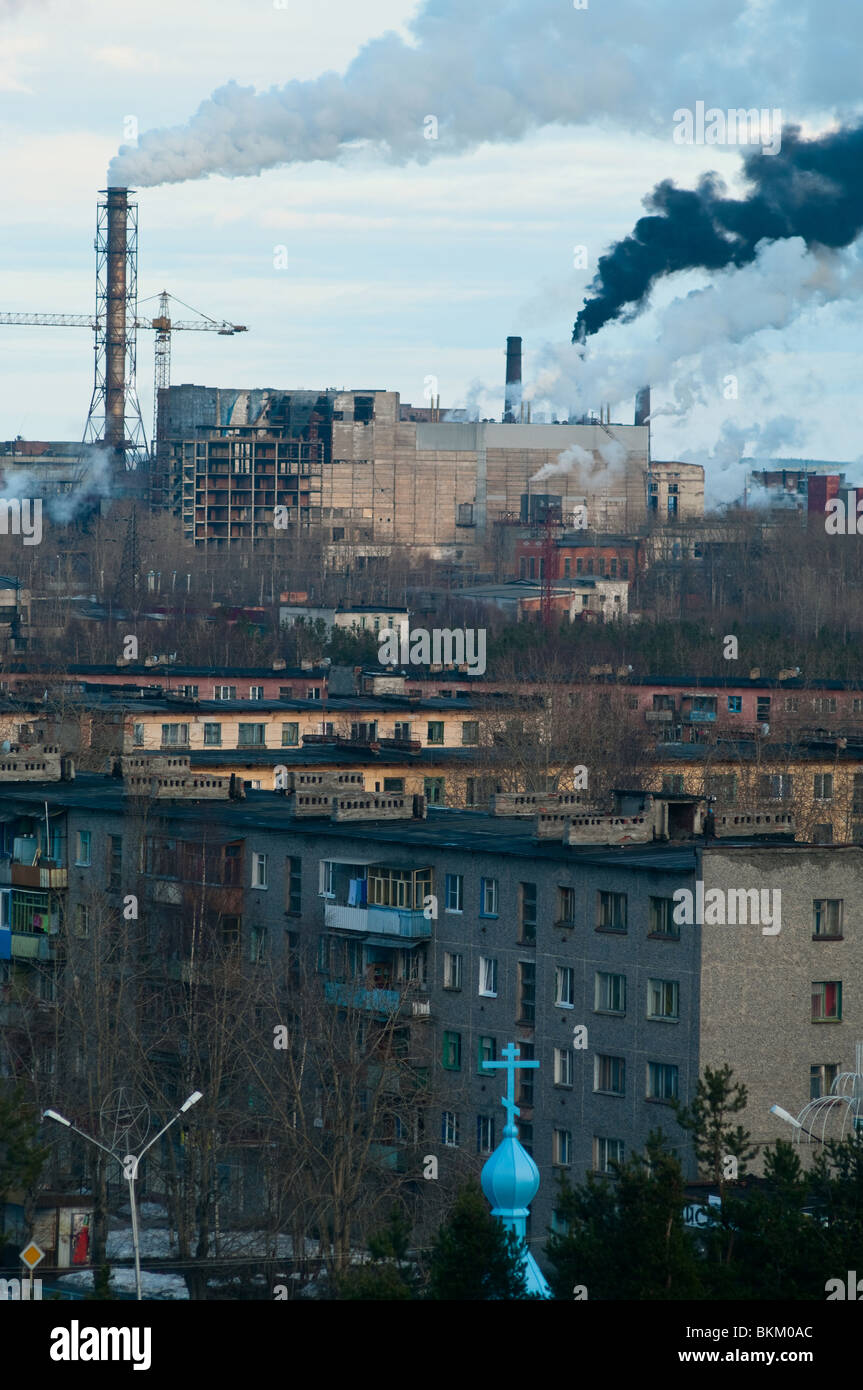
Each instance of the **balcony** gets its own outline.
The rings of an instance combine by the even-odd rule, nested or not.
[[[401,1001],[401,993],[397,990],[356,988],[350,985],[341,983],[325,983],[325,996],[327,1001],[345,1007],[349,1007],[389,1014],[394,1012],[399,1008]]]
[[[658,723],[671,722],[674,717],[674,710],[670,708],[665,709],[652,709],[645,711],[645,720],[649,723]]]
[[[325,901],[324,910],[325,925],[329,928],[413,939],[431,938],[431,921],[424,918],[423,911],[372,906],[357,908]]]
[[[57,938],[40,931],[34,933],[13,931],[11,935],[11,954],[13,959],[20,959],[46,961],[52,959]]]
[[[68,869],[42,864],[29,865],[5,859],[0,861],[0,884],[39,889],[66,889],[68,885]]]

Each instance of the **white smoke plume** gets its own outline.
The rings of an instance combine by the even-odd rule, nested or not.
[[[559,0],[474,0],[460,7],[455,0],[427,0],[409,23],[409,41],[390,31],[368,42],[341,75],[332,72],[261,92],[229,81],[204,100],[187,125],[144,132],[136,147],[124,146],[109,167],[108,184],[146,186],[211,176],[249,176],[287,163],[337,159],[360,143],[395,163],[466,151],[486,141],[513,142],[544,125],[612,119],[632,129],[669,131],[673,110],[691,105],[693,92],[721,95],[722,105],[817,109],[859,99],[857,65],[837,62],[834,33],[842,33],[850,54],[859,38],[861,15],[844,0],[727,0],[722,13],[723,43],[716,44],[716,18],[711,6],[689,6],[682,26],[678,0],[620,0],[579,10]]]
[[[756,454],[764,458],[774,457],[796,443],[799,429],[799,423],[787,416],[777,416],[762,424],[739,425],[727,420],[721,428],[719,438],[710,450],[697,451],[683,450],[681,461],[701,464],[710,483],[711,503],[720,506],[729,505],[742,499],[747,472],[750,465],[746,461],[748,455]],[[748,498],[751,503],[767,505],[771,498],[769,491],[763,488],[760,493],[755,489]]]
[[[627,454],[625,447],[618,440],[610,439],[599,446],[595,454],[574,443],[561,453],[555,462],[544,464],[530,480],[531,485],[567,473],[572,477],[569,485],[571,494],[587,495],[609,488],[622,478]]]
[[[95,502],[113,495],[114,456],[110,449],[96,445],[87,445],[76,472],[72,491],[43,496],[44,479],[38,470],[20,468],[4,472],[0,492],[6,499],[17,500],[25,498],[42,500],[43,510],[51,520],[63,524],[69,523]]]

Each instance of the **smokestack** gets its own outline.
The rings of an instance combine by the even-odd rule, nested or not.
[[[648,424],[651,410],[651,390],[650,386],[646,386],[639,389],[636,395],[634,425],[639,426]]]
[[[506,380],[504,422],[511,423],[515,422],[516,412],[520,410],[522,389],[522,337],[511,336],[507,338],[506,357]]]
[[[125,449],[125,375],[126,341],[128,192],[127,188],[109,188],[107,192],[105,365],[105,441],[115,449]]]

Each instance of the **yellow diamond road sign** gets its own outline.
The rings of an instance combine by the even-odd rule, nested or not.
[[[21,1260],[29,1267],[31,1271],[45,1258],[45,1254],[35,1242],[31,1242],[20,1254]]]

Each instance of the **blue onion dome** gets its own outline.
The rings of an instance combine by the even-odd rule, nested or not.
[[[497,1213],[525,1212],[539,1187],[540,1177],[537,1164],[514,1136],[504,1138],[483,1166],[481,1177],[481,1183],[484,1194]]]

